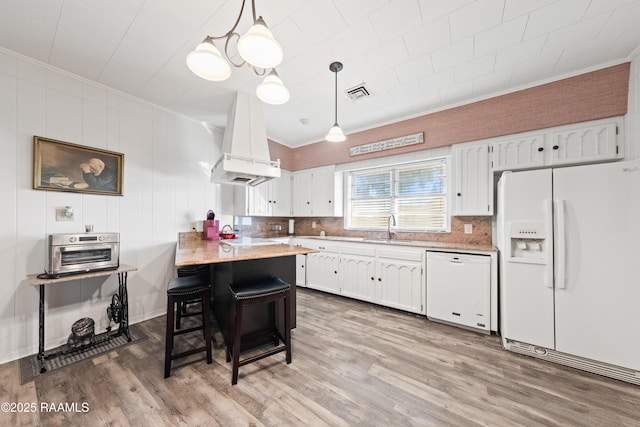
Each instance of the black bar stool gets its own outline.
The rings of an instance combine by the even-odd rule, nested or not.
[[[228,333],[226,358],[227,362],[232,361],[232,385],[237,384],[239,367],[284,351],[286,352],[286,364],[291,363],[291,338],[290,285],[277,277],[260,279],[241,283],[234,283],[229,286],[231,292],[232,308],[230,312]],[[249,304],[274,303],[274,307],[271,331],[275,347],[240,360],[243,308]],[[278,329],[276,322],[279,308],[279,303],[284,300],[284,337]],[[279,345],[280,339],[285,345]]]
[[[188,276],[201,275],[204,280],[209,280],[209,264],[200,265],[177,267],[177,273],[178,277],[184,277]],[[181,329],[181,321],[183,317],[200,315],[202,312],[193,312],[188,310],[189,305],[195,303],[199,303],[200,299],[197,295],[192,299],[187,301],[183,301],[178,304],[178,308],[176,312],[176,329]]]
[[[199,352],[206,351],[206,359],[208,364],[212,364],[211,335],[210,306],[210,285],[207,277],[200,275],[195,275],[191,276],[179,277],[170,279],[167,291],[167,311],[165,361],[164,376],[166,378],[170,377],[171,361],[194,354]],[[202,314],[202,325],[179,330],[175,327],[174,318],[176,310],[176,303],[178,310],[181,310],[183,302],[192,301],[196,298],[199,298],[202,304],[202,311],[194,314]],[[204,346],[172,355],[174,339],[174,336],[192,332],[203,330],[204,340]]]

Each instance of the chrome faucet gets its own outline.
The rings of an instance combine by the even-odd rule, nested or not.
[[[395,216],[393,214],[388,217],[387,226],[388,224],[387,233],[387,239],[390,240],[392,239],[392,235],[391,228],[392,225],[395,226],[397,225],[396,222]]]

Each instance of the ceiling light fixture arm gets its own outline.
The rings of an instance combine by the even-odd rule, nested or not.
[[[225,34],[221,36],[206,36],[205,41],[221,40],[225,39],[224,46],[224,53],[226,58],[234,67],[239,68],[245,65],[248,65],[256,75],[261,77],[266,75],[267,69],[262,69],[249,64],[244,60],[238,63],[232,61],[232,57],[229,53],[229,45],[234,35],[238,39],[240,38],[240,34],[235,31],[238,26],[243,15],[246,2],[246,0],[243,0],[241,6],[237,19],[231,29]],[[252,0],[251,4],[252,22],[255,23],[257,22],[255,7],[255,0]],[[261,15],[258,19],[266,26]]]
[[[223,81],[229,78],[233,67],[240,68],[247,64],[257,76],[264,77],[263,81],[256,89],[257,96],[265,103],[277,105],[288,101],[290,94],[275,70],[277,66],[281,64],[283,59],[283,50],[267,26],[262,16],[256,16],[255,0],[251,1],[251,12],[253,21],[246,33],[240,35],[237,30],[247,5],[247,0],[242,0],[239,13],[231,29],[221,36],[207,36],[186,58],[187,65],[193,73],[204,79],[212,81]],[[214,40],[224,40],[224,48],[220,49],[215,45]],[[231,58],[237,54],[241,57],[237,63]],[[235,44],[235,50],[230,45]]]

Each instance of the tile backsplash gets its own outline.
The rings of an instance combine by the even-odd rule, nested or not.
[[[469,216],[465,217],[451,217],[451,233],[401,232],[394,232],[393,238],[399,240],[408,240],[481,245],[492,245],[491,217],[479,216]],[[344,230],[344,219],[340,217],[299,217],[295,219],[295,236],[318,236],[322,230],[328,236],[361,237],[376,239],[386,239],[386,231],[373,232]],[[241,230],[242,236],[263,237],[286,237],[288,233],[289,217],[235,217],[234,221]],[[465,224],[471,224],[472,234],[465,234]]]

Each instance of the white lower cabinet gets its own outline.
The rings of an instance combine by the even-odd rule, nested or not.
[[[296,287],[307,287],[306,280],[306,259],[307,255],[296,255]]]
[[[319,240],[295,238],[292,243],[320,251],[306,255],[306,287],[424,315],[425,313],[424,297],[426,293],[423,276],[424,249],[395,249],[388,246],[354,243],[342,243],[338,245],[328,246]],[[302,269],[298,266],[298,278]]]
[[[321,252],[311,253],[307,254],[306,265],[306,273],[307,287],[323,291],[340,294],[339,265],[339,254],[336,252],[322,251]]]
[[[361,243],[302,238],[294,238],[288,243],[318,250],[305,256],[297,256],[297,286],[307,287],[413,313],[425,315],[430,319],[442,321],[490,333],[497,330],[498,317],[497,251],[471,251],[462,253],[396,245]]]
[[[377,265],[377,279],[380,285],[377,300],[379,304],[415,313],[424,314],[424,297],[426,289],[424,283],[422,253],[402,251],[382,250],[378,252]]]
[[[349,297],[375,303],[377,290],[375,249],[348,250],[340,252],[340,272],[341,294]]]

